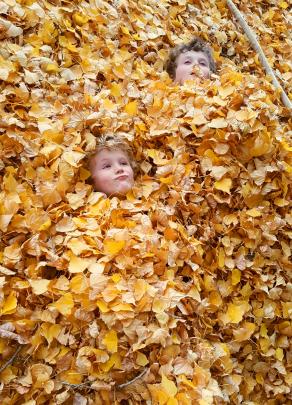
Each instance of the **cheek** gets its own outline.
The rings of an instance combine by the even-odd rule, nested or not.
[[[178,66],[176,70],[175,81],[180,82],[186,79],[190,73],[191,71],[191,66],[187,65],[181,65],[183,66]]]
[[[134,173],[132,168],[130,166],[128,172],[130,177],[131,177],[132,180],[134,180]]]
[[[209,78],[210,74],[210,70],[209,68],[205,66],[206,67],[202,67],[201,70],[204,77],[205,78]]]
[[[106,172],[99,172],[93,177],[95,189],[97,191],[105,192],[106,194],[108,186],[110,186],[112,180],[110,175]]]

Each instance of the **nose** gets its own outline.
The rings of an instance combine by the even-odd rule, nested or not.
[[[115,168],[116,173],[123,173],[124,169],[123,166],[118,163]]]

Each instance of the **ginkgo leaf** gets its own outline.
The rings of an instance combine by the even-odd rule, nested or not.
[[[29,280],[31,286],[34,294],[39,295],[43,294],[48,291],[48,287],[50,282],[50,280],[45,279],[41,279],[39,280]]]
[[[62,297],[53,304],[56,309],[63,315],[66,316],[71,314],[74,307],[74,303],[72,294],[69,292],[70,293],[65,293]]]
[[[125,241],[123,240],[119,241],[110,239],[106,239],[105,241],[104,239],[104,249],[105,253],[110,255],[114,255],[118,253],[123,249],[125,245]]]
[[[133,102],[129,102],[125,107],[125,112],[131,116],[134,116],[137,112],[137,102],[135,101],[131,101]]]
[[[161,386],[162,388],[169,397],[175,397],[175,396],[177,393],[177,388],[174,382],[170,380],[163,374],[162,375]]]
[[[113,353],[117,352],[118,346],[118,340],[116,331],[112,330],[106,334],[102,341],[103,343],[106,347],[109,352]]]
[[[214,183],[214,187],[219,190],[225,192],[229,194],[232,186],[232,180],[229,178],[224,178],[224,179],[217,181]]]
[[[0,403],[70,403],[78,405],[124,403],[170,405],[229,403],[289,402],[292,380],[289,365],[289,344],[292,334],[289,270],[291,265],[291,146],[289,109],[282,104],[282,95],[263,71],[262,59],[257,52],[252,52],[248,36],[231,16],[227,1],[109,1],[105,0],[77,1],[0,0],[0,78],[1,82],[0,183],[0,328],[1,380]],[[290,59],[289,2],[280,0],[267,7],[267,2],[243,2],[240,11],[257,38],[288,98],[292,99]],[[135,185],[126,195],[104,195],[93,180],[90,157],[99,152],[106,135],[123,139],[135,170]],[[208,78],[201,77],[198,66],[193,73],[198,75],[180,86],[165,69],[172,48],[187,42],[197,35],[208,43],[217,68]]]
[[[15,312],[16,311],[17,303],[17,299],[14,292],[12,291],[6,299],[5,298],[4,304],[1,310],[1,314],[3,315],[7,314],[11,314]]]

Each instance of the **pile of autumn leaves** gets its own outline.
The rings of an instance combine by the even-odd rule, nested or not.
[[[291,148],[289,144],[289,117],[272,86],[263,75],[254,55],[233,24],[223,5],[204,4],[194,8],[183,1],[165,4],[145,0],[138,3],[97,1],[60,4],[35,2],[0,2],[3,12],[0,22],[4,46],[0,54],[1,100],[1,136],[0,252],[1,320],[0,332],[1,374],[1,404],[119,404],[124,399],[133,404],[149,402],[160,405],[265,402],[289,403],[292,379],[289,340],[291,336],[291,285],[288,275],[291,264]],[[110,131],[123,134],[133,145],[140,168],[135,188],[123,199],[107,199],[92,190],[86,164],[86,154],[94,149],[98,135]],[[202,83],[175,87],[161,68],[166,54],[165,37],[175,41],[197,31],[189,17],[195,15],[196,26],[212,36],[211,22],[216,29],[214,46],[221,69],[219,75]],[[285,56],[285,45],[277,46],[276,38],[285,33],[279,15],[286,12],[285,2],[274,8],[276,64]],[[224,51],[232,57],[239,42],[245,60],[240,66],[218,55]],[[282,63],[284,83],[286,87],[291,77]],[[239,72],[249,67],[260,73]],[[272,24],[273,16],[269,15],[264,22]]]

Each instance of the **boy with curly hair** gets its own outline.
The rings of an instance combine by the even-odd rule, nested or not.
[[[198,37],[194,37],[190,42],[183,44],[177,46],[171,50],[168,59],[165,64],[165,69],[174,81],[179,84],[183,84],[185,81],[196,77],[209,78],[210,74],[216,72],[216,65],[212,54],[212,50],[208,43]]]

